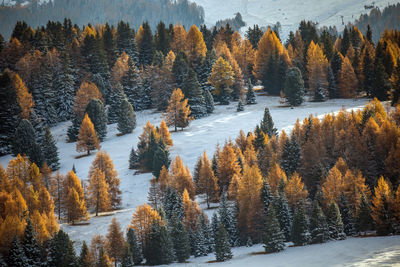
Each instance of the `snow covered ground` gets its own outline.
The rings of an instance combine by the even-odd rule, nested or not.
[[[297,118],[302,119],[310,115],[321,116],[328,113],[336,112],[342,108],[351,109],[358,109],[365,105],[366,99],[351,99],[331,100],[321,103],[315,103],[307,102],[303,105],[294,109],[283,107],[278,103],[279,97],[257,95],[258,104],[245,107],[245,112],[236,112],[237,101],[228,106],[216,106],[215,113],[208,117],[193,121],[187,129],[171,134],[174,144],[171,150],[171,159],[179,154],[192,171],[198,157],[205,149],[211,158],[217,143],[223,144],[227,138],[235,139],[241,129],[246,132],[253,130],[255,126],[262,119],[265,107],[269,107],[276,127],[280,130],[290,131]],[[161,122],[161,114],[151,110],[136,112],[137,120],[137,126],[133,133],[120,137],[116,136],[117,132],[116,125],[109,125],[107,136],[102,144],[102,150],[107,151],[110,155],[121,180],[122,200],[122,209],[107,215],[91,218],[88,225],[72,226],[66,224],[60,225],[68,233],[78,248],[83,241],[90,242],[93,235],[98,234],[106,235],[110,220],[115,216],[124,230],[130,224],[132,214],[136,207],[147,202],[147,194],[152,174],[144,174],[134,175],[134,171],[128,169],[128,158],[132,146],[136,146],[143,127],[147,121],[157,125]],[[299,248],[291,248],[279,254],[250,256],[249,253],[262,251],[262,246],[255,246],[251,248],[234,248],[235,259],[224,264],[236,266],[242,266],[248,262],[260,265],[263,261],[272,266],[284,266],[297,263],[296,257],[300,258],[300,266],[320,265],[329,259],[330,265],[342,265],[357,264],[361,266],[369,265],[369,261],[378,262],[394,258],[400,262],[400,237],[351,239],[341,243],[333,242],[318,246],[311,246]],[[75,150],[76,143],[66,143],[66,131],[71,122],[66,122],[52,128],[52,132],[56,141],[60,153],[61,173],[65,174],[75,165],[78,177],[83,180],[88,179],[88,171],[96,153],[88,157],[74,159],[78,154]],[[189,266],[201,266],[214,259],[213,255],[201,258],[191,259]],[[6,167],[11,155],[0,158],[0,163]],[[214,210],[207,210],[206,213],[210,216]],[[202,208],[206,207],[204,203],[200,203]]]
[[[258,24],[261,26],[272,25],[279,21],[282,25],[282,31],[281,36],[284,41],[291,30],[296,30],[300,21],[304,19],[318,22],[322,25],[338,27],[338,31],[343,29],[341,16],[343,16],[344,23],[351,22],[359,18],[360,14],[369,13],[369,10],[365,10],[364,5],[371,5],[373,1],[377,7],[382,9],[389,4],[397,3],[400,1],[390,0],[303,0],[299,1],[285,0],[231,0],[227,1],[215,0],[191,0],[204,7],[205,13],[205,22],[209,25],[214,25],[216,21],[227,18],[232,18],[236,12],[240,12],[248,26]]]

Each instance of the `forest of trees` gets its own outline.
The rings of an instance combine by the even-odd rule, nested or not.
[[[35,30],[24,22],[17,22],[9,41],[0,40],[0,155],[13,154],[13,158],[7,166],[0,166],[0,233],[2,237],[0,263],[10,266],[24,266],[28,260],[32,266],[41,261],[49,266],[90,266],[94,263],[100,266],[140,264],[143,260],[152,265],[186,261],[190,255],[200,256],[215,252],[217,262],[232,258],[230,247],[263,243],[267,254],[285,249],[284,241],[291,241],[296,245],[325,242],[375,230],[378,235],[399,234],[400,208],[400,136],[399,132],[400,118],[400,32],[393,30],[383,32],[376,46],[372,41],[371,27],[364,35],[355,27],[346,28],[341,36],[337,37],[324,30],[319,33],[312,22],[302,21],[298,30],[283,45],[274,30],[261,31],[258,26],[249,28],[245,38],[228,26],[210,29],[194,25],[187,29],[180,24],[167,26],[160,21],[154,33],[146,21],[136,31],[121,20],[117,27],[107,24],[94,26],[90,24],[81,29],[66,18],[63,22],[48,22],[46,26]],[[312,116],[296,123],[290,137],[284,132],[278,134],[267,107],[261,123],[250,133],[241,132],[235,142],[230,140],[216,150],[211,159],[205,152],[200,157],[192,174],[178,155],[171,162],[169,150],[173,144],[168,127],[176,131],[187,128],[191,120],[201,118],[213,112],[215,103],[223,105],[238,101],[238,111],[256,102],[253,85],[260,82],[267,94],[280,96],[289,106],[298,106],[305,100],[324,101],[330,98],[350,98],[364,96],[375,98],[363,110],[327,115],[321,120]],[[89,215],[117,209],[121,206],[120,180],[109,155],[101,149],[109,124],[117,124],[118,136],[131,133],[136,127],[136,110],[153,109],[163,113],[163,122],[157,127],[148,122],[143,128],[137,147],[132,148],[128,167],[153,174],[147,204],[139,206],[132,216],[131,224],[125,238],[117,221],[113,220],[107,237],[95,236],[90,247],[83,245],[81,255],[77,256],[67,235],[58,229],[57,219],[73,224],[85,222]],[[72,122],[67,130],[68,142],[76,142],[77,157],[84,157],[97,150],[88,175],[88,181],[82,184],[74,169],[66,174],[59,173],[59,152],[49,127],[68,120]],[[196,202],[195,195],[201,195],[208,205],[219,202],[218,212],[209,219]],[[379,100],[390,100],[394,108],[385,109]]]
[[[27,4],[21,5],[24,1],[17,0],[15,6],[0,6],[0,33],[7,37],[11,34],[14,26],[17,21],[24,20],[34,28],[45,26],[48,21],[61,21],[65,18],[69,18],[75,23],[80,26],[90,23],[95,24],[100,24],[107,22],[111,25],[116,26],[121,19],[137,29],[146,19],[153,30],[160,21],[169,24],[180,23],[188,28],[194,24],[199,26],[204,23],[204,12],[203,8],[187,0],[180,0],[176,1],[166,0],[149,1],[147,0],[118,0],[108,1],[102,0],[76,1],[72,2],[64,0],[42,1],[32,0],[27,2]]]
[[[379,36],[387,29],[393,29],[400,30],[400,3],[396,4],[387,6],[382,11],[378,8],[375,8],[370,11],[370,14],[365,14],[361,15],[359,19],[355,21],[354,25],[358,27],[362,32],[366,31],[369,24],[375,34],[372,39],[376,44],[379,40]]]

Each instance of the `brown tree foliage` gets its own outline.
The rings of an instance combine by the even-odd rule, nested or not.
[[[117,267],[117,263],[122,261],[123,256],[125,252],[125,240],[123,236],[123,232],[121,229],[120,225],[115,217],[111,220],[111,224],[109,225],[108,232],[106,237],[106,241],[105,248],[108,255],[113,260],[115,264]]]
[[[90,155],[90,151],[94,150],[95,149],[100,149],[100,144],[99,139],[96,132],[94,128],[94,126],[89,117],[86,113],[79,130],[78,139],[76,146],[76,151],[81,152],[87,151],[87,155]]]
[[[230,145],[226,143],[221,151],[218,156],[218,168],[217,173],[218,183],[221,191],[222,190],[228,190],[229,186],[230,183],[234,175],[240,175],[241,171],[241,169],[237,161],[237,156],[233,147]]]
[[[172,162],[170,168],[171,186],[176,189],[179,193],[183,193],[185,189],[187,190],[191,199],[194,199],[195,195],[196,192],[195,187],[189,168],[184,166],[182,159],[178,156],[176,156],[176,157]]]
[[[66,176],[64,182],[64,192],[65,190],[64,197],[65,197],[64,201],[67,214],[68,222],[76,223],[75,221],[83,219],[87,219],[87,213],[84,193],[82,187],[81,182],[75,173],[71,170]]]
[[[150,231],[150,228],[153,223],[156,223],[163,224],[162,218],[160,216],[157,211],[151,208],[148,204],[144,204],[137,207],[137,210],[133,213],[131,222],[132,223],[128,226],[135,230],[135,232],[137,235],[139,241],[141,242],[142,246],[145,246],[146,242],[146,237]]]
[[[83,82],[80,86],[80,87],[76,93],[74,105],[74,111],[77,117],[77,118],[81,119],[84,117],[86,108],[91,99],[98,99],[104,102],[102,98],[102,96],[97,86],[92,82]]]
[[[206,196],[206,200],[207,206],[209,209],[210,205],[210,202],[214,202],[218,201],[219,197],[219,189],[218,182],[211,167],[211,164],[205,151],[204,150],[201,160],[202,161],[200,170],[199,174],[199,178],[197,192],[201,194],[203,192]]]
[[[104,173],[99,169],[94,169],[89,179],[88,194],[88,198],[91,205],[95,210],[96,216],[98,216],[98,213],[101,212],[110,210],[111,206],[109,195],[109,188],[107,182],[106,182]]]
[[[180,88],[174,90],[169,101],[168,107],[165,114],[163,116],[165,117],[167,126],[174,126],[176,132],[178,127],[183,128],[187,127],[191,119],[189,116],[191,112],[190,107],[187,103],[189,99],[184,99],[184,96]]]
[[[348,57],[345,57],[342,63],[342,66],[339,74],[338,81],[339,96],[343,98],[350,98],[355,96],[357,92],[358,88],[358,80],[351,63]]]

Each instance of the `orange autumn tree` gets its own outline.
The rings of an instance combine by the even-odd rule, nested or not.
[[[160,216],[156,210],[152,209],[151,205],[145,204],[142,205],[138,206],[136,211],[133,213],[131,222],[132,223],[128,226],[133,229],[137,235],[138,239],[142,245],[143,246],[145,246],[146,242],[146,236],[148,236],[152,224],[156,223],[163,224],[162,218]]]
[[[68,222],[72,222],[73,225],[77,220],[87,220],[87,215],[86,204],[83,189],[80,181],[76,174],[72,170],[65,176],[64,187],[64,197],[65,197],[64,201],[67,214]]]
[[[311,42],[307,51],[307,64],[306,69],[307,67],[308,78],[309,90],[312,96],[317,97],[317,94],[327,95],[328,91],[328,82],[327,77],[329,64],[327,59],[319,45],[311,41]]]
[[[98,88],[94,83],[90,82],[83,82],[77,92],[75,98],[74,106],[73,108],[76,115],[78,119],[82,119],[84,117],[86,108],[91,99],[98,99],[104,102],[102,98],[102,96]]]
[[[107,182],[106,182],[104,173],[99,169],[95,169],[92,173],[89,179],[88,194],[88,198],[91,205],[95,210],[96,217],[100,211],[101,212],[110,210],[111,206],[109,195],[109,188]]]
[[[280,168],[279,164],[275,163],[271,168],[270,172],[268,173],[267,180],[270,186],[272,194],[276,192],[281,181],[282,180],[286,183],[287,181],[287,177],[284,171]]]
[[[161,140],[168,146],[173,146],[173,142],[171,138],[171,136],[165,121],[163,120],[162,120],[159,127],[158,132]]]
[[[305,188],[301,178],[298,174],[297,172],[294,172],[290,178],[286,183],[285,190],[286,195],[289,206],[293,208],[298,206],[298,204],[306,200],[307,196],[308,196],[308,192]]]
[[[106,182],[108,186],[108,191],[110,202],[111,207],[114,209],[118,208],[121,202],[121,192],[119,188],[120,182],[117,171],[115,170],[112,159],[106,151],[98,151],[96,156],[90,168],[89,173],[89,178],[93,173],[97,169],[101,170],[104,174]]]
[[[174,90],[170,98],[169,102],[168,107],[165,114],[163,114],[166,120],[166,126],[174,126],[176,132],[178,127],[182,128],[182,129],[188,126],[191,119],[189,116],[191,112],[190,107],[187,103],[188,103],[188,99],[184,99],[184,96],[180,88]]]
[[[239,182],[237,198],[238,203],[239,207],[238,222],[238,226],[243,232],[250,236],[253,240],[257,240],[260,227],[259,223],[261,222],[262,208],[262,203],[260,198],[262,185],[263,183],[261,174],[257,166],[252,166],[252,167],[245,165],[243,171],[243,175]]]
[[[87,113],[86,113],[79,130],[78,140],[76,145],[76,149],[78,152],[82,152],[86,151],[88,156],[89,154],[90,156],[90,151],[91,151],[95,149],[100,149],[100,146],[99,139],[92,123]]]
[[[192,25],[188,32],[187,33],[185,41],[185,48],[189,63],[192,67],[198,66],[201,62],[200,62],[202,58],[204,58],[207,51],[207,49],[202,34],[196,25]]]
[[[334,202],[339,203],[340,201],[341,194],[345,191],[345,185],[342,174],[336,166],[334,166],[329,172],[325,180],[322,184],[322,189],[324,200],[326,205],[329,205],[329,203]]]
[[[219,197],[219,189],[218,182],[216,178],[212,169],[211,164],[205,151],[204,150],[202,158],[201,159],[201,169],[200,167],[198,186],[197,192],[201,194],[204,193],[206,196],[206,200],[207,206],[209,209],[210,205],[210,202],[214,202],[218,201]]]
[[[171,43],[171,46],[174,53],[177,53],[181,51],[184,51],[185,49],[186,31],[182,25],[178,23],[178,24],[175,25],[173,29],[173,39]]]
[[[12,82],[16,92],[18,103],[21,109],[21,118],[29,120],[31,112],[33,111],[34,103],[32,98],[32,94],[29,91],[26,85],[22,80],[18,74],[13,74],[12,77]]]
[[[170,168],[171,186],[176,189],[178,193],[183,193],[185,189],[187,190],[191,199],[194,199],[195,195],[196,192],[194,183],[190,172],[188,167],[185,167],[182,160],[180,156],[176,156],[176,157],[172,162]]]
[[[199,222],[201,211],[196,201],[191,199],[187,190],[185,188],[182,195],[182,197],[183,209],[185,213],[185,217],[183,221],[188,232],[191,228],[192,230],[196,229]]]
[[[351,63],[348,57],[346,56],[343,60],[341,69],[340,70],[338,80],[338,86],[339,96],[342,98],[350,98],[354,97],[357,93],[358,87],[358,80]]]
[[[390,183],[382,176],[378,179],[378,183],[374,190],[375,193],[372,199],[372,203],[371,208],[372,211],[371,216],[375,223],[378,235],[388,235],[394,231],[393,226],[393,208],[394,200],[392,191]]]
[[[230,182],[235,174],[239,176],[241,172],[241,168],[237,160],[237,156],[233,147],[226,143],[223,148],[218,155],[218,159],[217,163],[218,167],[217,172],[218,183],[220,190],[228,190]]]
[[[109,226],[107,235],[106,237],[105,248],[108,255],[114,262],[116,267],[118,262],[121,262],[125,252],[125,248],[126,244],[120,225],[117,221],[115,217],[113,217]]]
[[[161,169],[160,174],[158,180],[160,190],[163,194],[165,192],[167,188],[170,184],[171,181],[170,178],[168,171],[168,169],[163,165]]]

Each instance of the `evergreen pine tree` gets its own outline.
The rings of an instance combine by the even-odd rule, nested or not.
[[[129,245],[126,245],[125,248],[125,250],[122,257],[121,263],[121,267],[133,267],[134,265],[134,264],[131,252],[129,248]]]
[[[163,22],[159,22],[159,23],[157,26],[157,31],[156,31],[154,40],[155,44],[155,49],[159,51],[161,51],[164,56],[169,52],[171,48],[170,43],[170,39],[168,35],[168,31],[166,28],[164,23]]]
[[[270,114],[269,108],[267,107],[266,106],[264,113],[263,119],[260,124],[260,127],[262,131],[266,134],[268,134],[268,137],[270,137],[273,135],[277,135],[277,130],[278,129],[274,128],[274,123]]]
[[[353,236],[355,233],[355,222],[352,213],[350,209],[349,203],[344,193],[342,193],[339,207],[342,218],[344,228],[344,232],[346,235],[347,236]]]
[[[310,234],[308,230],[308,224],[304,206],[304,204],[300,204],[300,206],[295,210],[293,218],[292,233],[292,241],[296,246],[300,246],[307,245],[310,241]]]
[[[144,252],[144,256],[146,260],[146,264],[151,265],[155,265],[168,264],[172,262],[175,257],[174,251],[174,247],[171,241],[168,230],[167,230],[166,226],[162,225],[158,223],[153,223],[150,229],[150,232],[146,241],[146,244]]]
[[[188,98],[188,103],[190,107],[191,113],[192,116],[197,119],[202,117],[206,115],[207,113],[206,105],[205,101],[200,84],[198,81],[196,73],[192,68],[190,68],[186,77],[183,84],[182,90],[186,98]]]
[[[289,208],[285,194],[285,192],[279,192],[279,195],[275,198],[274,205],[276,213],[276,218],[278,219],[281,231],[282,231],[285,237],[285,241],[289,241],[291,237],[292,220],[292,216]]]
[[[319,243],[323,243],[329,240],[329,231],[325,216],[317,200],[314,200],[313,204],[312,205],[312,210],[310,220],[311,244],[312,243],[314,244]]]
[[[82,121],[76,116],[73,116],[72,120],[71,118],[72,125],[69,126],[67,130],[67,134],[68,138],[67,141],[69,142],[73,142],[77,141],[77,138],[79,133],[79,129]]]
[[[213,97],[210,92],[209,90],[206,90],[202,93],[204,94],[205,104],[207,112],[208,114],[213,113],[214,109],[214,101]]]
[[[287,69],[284,90],[283,90],[288,103],[292,106],[298,106],[302,103],[304,99],[303,99],[305,92],[304,85],[304,81],[301,74],[300,70],[298,68],[294,67],[295,68],[291,68]]]
[[[126,238],[130,252],[133,262],[135,265],[139,265],[142,262],[143,258],[142,254],[141,247],[138,241],[135,233],[133,229],[131,228],[129,228],[127,234],[127,238]]]
[[[220,223],[217,236],[216,235],[215,244],[215,249],[216,261],[221,262],[232,258],[231,247],[229,240],[229,238],[227,232],[224,227],[222,223]]]
[[[330,238],[335,239],[345,239],[345,235],[343,231],[344,230],[341,216],[338,205],[334,202],[330,202],[329,209],[327,213],[327,221],[329,229],[329,232]]]
[[[118,130],[123,134],[133,133],[132,132],[136,125],[136,116],[132,106],[127,100],[128,99],[123,99],[121,103],[120,109],[118,115]]]
[[[243,103],[241,99],[239,99],[237,107],[237,112],[239,112],[244,111],[244,107]]]
[[[35,267],[35,266],[39,267],[41,264],[41,251],[38,239],[37,240],[35,229],[34,231],[33,226],[31,221],[29,218],[25,221],[27,222],[21,244],[23,250],[26,257],[27,263],[30,266]]]
[[[337,86],[335,78],[331,67],[329,65],[328,70],[327,76],[328,84],[328,88],[329,98],[332,99],[337,97]]]
[[[118,115],[120,111],[122,102],[126,97],[120,84],[118,84],[115,88],[111,90],[110,95],[110,105],[108,109],[108,122],[111,124],[118,122]]]
[[[42,147],[42,149],[44,160],[53,172],[60,168],[58,153],[58,150],[56,144],[49,127],[46,127],[45,139],[44,140]]]
[[[14,156],[19,155],[17,154],[23,155],[27,155],[31,162],[35,162],[38,167],[42,167],[43,159],[42,152],[40,146],[37,144],[34,130],[31,124],[28,120],[23,119],[15,130],[14,137],[12,145],[12,151]]]
[[[120,21],[119,23],[118,21],[117,32],[116,41],[117,51],[119,55],[125,52],[134,62],[138,63],[138,53],[136,43],[134,39],[134,31],[129,26],[129,24],[122,21]]]
[[[87,245],[85,241],[83,241],[83,245],[82,245],[80,254],[78,260],[78,265],[81,267],[90,267],[90,265],[89,250]]]
[[[234,225],[234,221],[235,219],[233,216],[232,211],[229,206],[229,204],[227,200],[226,193],[223,192],[221,196],[220,204],[218,209],[219,221],[224,227],[224,228],[227,232],[229,239],[230,244],[234,245],[237,241],[238,238],[236,225]]]
[[[67,54],[66,52],[62,58],[63,62],[61,68],[57,74],[53,83],[53,87],[57,89],[57,98],[56,111],[58,115],[59,120],[62,121],[68,120],[72,117],[73,111],[75,93],[74,86],[74,80],[73,71],[71,68],[71,63],[68,52]]]
[[[163,202],[163,206],[166,216],[167,219],[171,219],[174,213],[176,214],[176,215],[179,219],[183,219],[184,215],[183,205],[182,201],[182,197],[175,189],[171,187],[167,187],[167,188],[164,195]]]
[[[7,266],[24,267],[28,266],[28,260],[20,243],[17,236],[15,236],[11,244],[11,246],[10,250],[6,259],[6,262]]]
[[[256,97],[254,92],[254,88],[251,82],[251,79],[248,80],[248,86],[247,84],[248,89],[246,95],[246,104],[249,105],[255,104],[257,103],[256,101]]]
[[[51,266],[57,267],[72,266],[76,266],[77,260],[72,242],[67,234],[60,229],[59,232],[50,240],[48,256],[48,265]]]
[[[171,233],[170,233],[176,258],[178,262],[183,262],[190,257],[190,246],[189,237],[184,225],[181,220],[179,220],[175,214],[174,214],[169,222],[170,224],[171,229]]]
[[[284,145],[283,149],[281,162],[281,166],[284,170],[286,174],[290,175],[294,173],[300,166],[301,156],[301,148],[299,144],[295,135],[292,135],[290,139],[287,139],[285,144]]]
[[[147,104],[143,101],[145,97],[143,84],[142,83],[142,79],[139,71],[136,66],[134,61],[130,57],[128,60],[128,69],[127,73],[123,76],[122,81],[123,90],[126,95],[129,102],[136,111],[142,110],[147,108]]]
[[[101,100],[97,99],[93,99],[92,98],[86,107],[86,111],[85,111],[88,115],[94,126],[94,128],[101,142],[102,141],[103,141],[106,136],[107,132],[107,119],[103,104]]]
[[[135,149],[132,147],[130,154],[129,161],[129,169],[134,169],[138,167],[139,161],[139,157]]]
[[[139,64],[142,65],[146,66],[151,64],[152,62],[154,51],[154,42],[153,37],[150,26],[146,20],[141,26],[135,38],[136,38],[136,42],[138,47],[139,55]]]
[[[279,223],[276,217],[275,210],[272,206],[268,209],[265,228],[264,237],[264,247],[266,252],[269,253],[278,252],[284,249],[285,247],[284,240],[285,242],[285,237],[283,232],[281,231]]]
[[[395,104],[400,104],[400,64],[398,64],[394,72],[393,76],[392,93],[392,97],[391,102],[392,106],[397,105]],[[398,59],[398,62],[400,62],[400,59]]]
[[[391,84],[389,80],[388,75],[385,70],[385,67],[381,59],[377,59],[375,63],[375,71],[372,82],[371,95],[371,97],[376,97],[379,101],[384,101],[388,99],[388,95],[392,88],[391,89]]]
[[[175,60],[173,64],[172,72],[173,72],[175,78],[176,88],[183,88],[184,82],[188,73],[189,70],[187,58],[186,54],[182,51],[179,51],[176,56]]]
[[[357,211],[356,218],[356,227],[358,232],[364,232],[364,233],[372,228],[372,224],[371,209],[370,204],[365,194],[362,194],[361,199],[360,205]]]
[[[261,195],[260,197],[263,204],[264,214],[266,215],[268,211],[270,204],[274,201],[274,197],[272,193],[268,182],[267,179],[263,179],[263,184],[261,190]]]
[[[152,172],[154,176],[158,179],[159,176],[162,168],[164,166],[168,169],[170,164],[169,153],[169,152],[162,140],[158,144],[153,156],[152,167]]]

